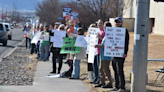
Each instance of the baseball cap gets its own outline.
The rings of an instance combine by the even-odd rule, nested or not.
[[[118,20],[120,20],[122,23],[123,21],[121,17],[117,17],[116,16],[115,21]]]

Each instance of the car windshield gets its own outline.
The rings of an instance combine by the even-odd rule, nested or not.
[[[0,30],[3,30],[3,27],[1,23],[0,26]]]

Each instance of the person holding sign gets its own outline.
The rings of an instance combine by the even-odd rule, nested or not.
[[[30,25],[27,23],[26,26],[25,30],[24,34],[25,32],[24,36],[26,39],[26,50],[28,47],[28,41],[29,43],[29,50],[31,46],[31,39],[28,37],[27,36],[31,29]]]
[[[40,43],[41,51],[41,55],[40,60],[46,61],[49,60],[49,50],[50,42],[48,41],[41,40]],[[49,35],[48,29],[49,31],[48,27],[45,27],[43,32],[41,33],[44,34],[48,34]],[[41,36],[42,36],[42,35],[41,34]]]
[[[80,53],[76,53],[74,57],[73,64],[73,69],[72,76],[68,79],[79,79],[80,77],[80,61],[86,58],[85,57],[86,52],[85,47],[81,47],[81,52]],[[78,35],[84,35],[84,30],[82,28],[78,28]]]
[[[101,48],[100,57],[100,84],[94,86],[97,87],[108,88],[112,88],[112,84],[111,73],[109,68],[111,57],[104,56],[104,51],[105,37],[104,37],[101,44],[95,45],[96,48]],[[111,23],[107,22],[104,23],[104,28],[109,27],[111,27]],[[105,77],[109,77],[108,78],[109,83],[106,85],[105,84]]]
[[[97,49],[97,54],[94,61],[93,66],[94,76],[95,74],[94,79],[94,84],[99,84],[100,78],[100,74],[99,65],[100,57],[99,59],[100,53],[100,48]],[[100,31],[99,31],[97,35],[98,37],[98,44],[102,44],[101,43],[105,35],[104,27],[103,22],[100,18],[98,21],[98,25],[97,25]]]
[[[117,91],[118,89],[118,92],[124,92],[125,90],[125,82],[124,71],[123,70],[125,58],[127,57],[128,48],[129,42],[129,33],[127,29],[126,30],[125,42],[124,53],[122,57],[113,57],[112,61],[113,71],[114,69],[115,81],[115,87],[110,91]],[[116,27],[122,27],[123,22],[122,18],[118,17],[115,18]]]
[[[53,68],[52,72],[49,73],[56,73],[56,60],[58,57],[59,62],[58,73],[59,75],[62,67],[63,60],[63,56],[65,56],[65,54],[60,54],[61,47],[53,47],[54,44],[52,44],[51,49],[53,54],[52,59],[52,68]],[[58,29],[60,31],[65,31],[64,28],[65,28],[64,24],[61,24]],[[54,33],[51,33],[51,36],[54,35],[55,31]],[[63,39],[63,38],[62,37],[62,39]]]

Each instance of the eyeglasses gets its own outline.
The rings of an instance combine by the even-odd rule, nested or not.
[[[123,23],[121,21],[117,20],[114,21],[117,23]]]

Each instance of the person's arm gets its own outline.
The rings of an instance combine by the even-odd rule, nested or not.
[[[104,48],[104,44],[103,47],[101,44],[97,44],[96,46],[95,44],[95,48]]]
[[[129,33],[127,29],[126,30],[126,34],[125,41],[125,45],[124,56],[122,57],[126,58],[127,56],[128,49],[129,43]]]

